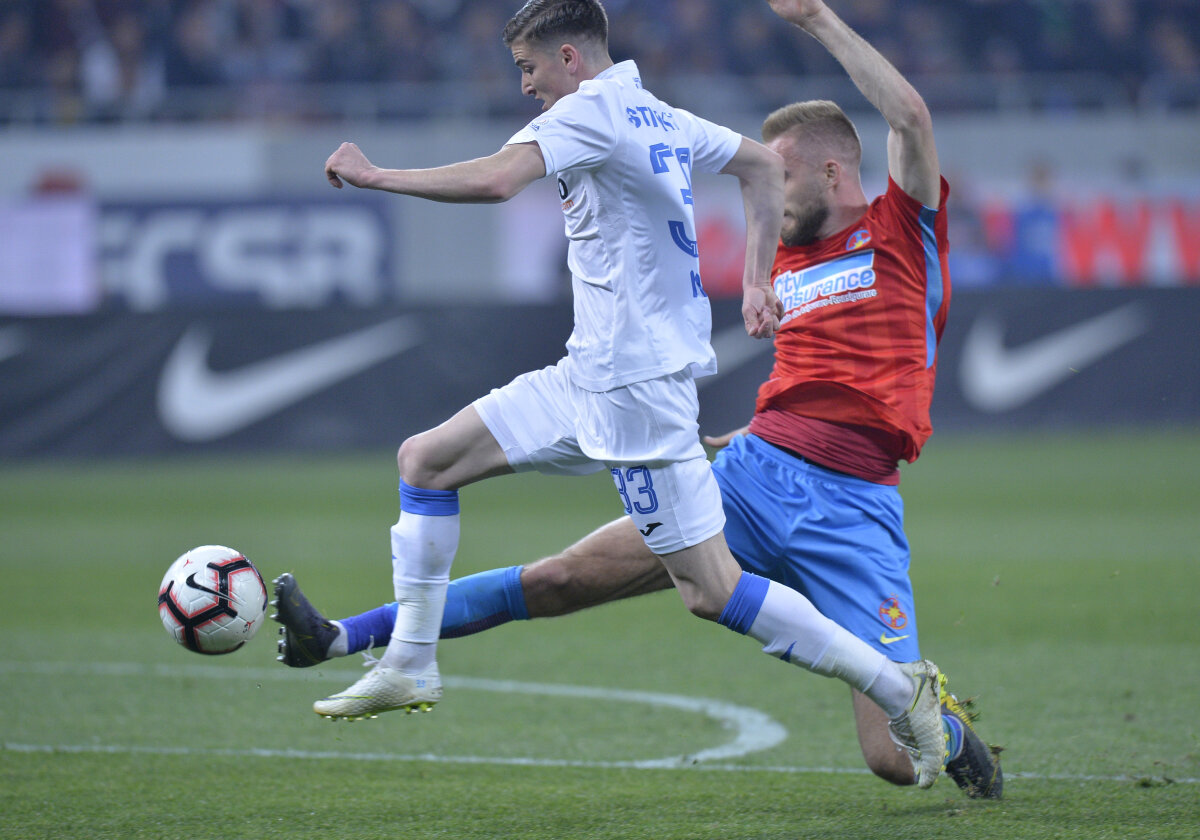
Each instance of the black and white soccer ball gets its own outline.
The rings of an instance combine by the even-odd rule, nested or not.
[[[161,620],[168,633],[180,644],[192,651],[203,654],[226,654],[238,649],[254,636],[263,622],[267,605],[267,591],[262,577],[253,564],[240,552],[224,546],[208,545],[192,549],[175,560],[162,580],[158,597],[158,608]]]

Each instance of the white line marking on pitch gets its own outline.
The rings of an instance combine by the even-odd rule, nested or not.
[[[55,745],[0,742],[0,749],[25,753],[77,753],[289,758],[389,762],[407,762],[599,769],[690,769],[725,772],[812,773],[839,775],[870,775],[867,768],[738,765],[712,762],[716,758],[732,759],[777,745],[788,736],[785,728],[758,710],[714,700],[675,695],[564,685],[542,684],[448,676],[442,680],[448,686],[469,689],[575,697],[590,697],[660,705],[705,714],[736,730],[738,735],[725,745],[690,755],[638,761],[596,761],[517,757],[500,757],[262,749],[208,749],[122,745]],[[314,677],[355,676],[357,672],[324,668],[318,671],[230,668],[214,665],[149,665],[134,663],[92,663],[0,662],[0,673],[24,673],[45,675],[80,674],[126,677],[147,676],[187,676],[214,679],[242,678],[259,681],[294,681]],[[1148,776],[1008,772],[1007,779],[1083,782],[1133,782],[1156,779]],[[1198,784],[1200,777],[1170,778],[1171,783]]]
[[[774,747],[786,740],[788,733],[783,726],[759,710],[718,700],[660,693],[593,687],[448,676],[442,679],[446,688],[593,699],[666,707],[707,716],[736,734],[727,743],[691,754],[610,764],[614,767],[673,767],[708,761],[733,759]],[[29,673],[54,676],[66,674],[123,677],[187,677],[209,679],[244,679],[248,681],[311,680],[311,675],[288,669],[260,669],[228,668],[215,665],[147,665],[136,663],[110,663],[0,662],[0,673]],[[381,756],[385,758],[497,763],[543,763],[549,766],[606,766],[546,759],[495,759],[483,757]],[[318,674],[328,676],[358,677],[356,673],[323,668]]]
[[[132,754],[202,756],[232,758],[326,759],[371,762],[419,762],[449,764],[494,765],[537,767],[563,767],[589,769],[683,769],[699,771],[784,773],[788,774],[871,775],[867,768],[732,765],[728,764],[667,764],[651,761],[596,761],[511,757],[441,756],[433,754],[410,754],[261,749],[210,749],[187,747],[164,747],[121,745],[46,745],[2,743],[0,749],[23,753],[114,754]],[[1080,782],[1137,782],[1151,777],[1123,775],[1047,774],[1027,772],[1006,773],[1006,781],[1017,779]],[[1200,778],[1171,778],[1170,783],[1189,784],[1200,783]]]

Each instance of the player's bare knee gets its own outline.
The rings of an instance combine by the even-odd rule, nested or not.
[[[915,777],[910,761],[906,766],[896,762],[889,762],[881,761],[875,764],[868,760],[868,766],[874,774],[883,780],[897,786],[912,786],[915,782]]]
[[[723,611],[724,601],[691,582],[683,581],[676,581],[677,588],[688,610],[694,615],[705,620],[716,621]]]
[[[557,616],[573,611],[572,603],[574,583],[572,573],[562,563],[556,562],[560,557],[556,555],[526,565],[522,568],[520,581],[528,612],[531,618]]]
[[[915,776],[911,760],[905,752],[890,744],[876,749],[863,749],[865,761],[870,771],[883,780],[897,786],[909,786],[915,784]]]
[[[397,455],[397,463],[401,479],[408,485],[425,489],[442,489],[438,483],[441,471],[433,456],[433,450],[428,441],[427,436],[423,433],[406,439],[399,448]]]

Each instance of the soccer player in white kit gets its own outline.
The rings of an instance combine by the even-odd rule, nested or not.
[[[555,175],[564,216],[574,300],[574,329],[560,363],[520,377],[472,403],[443,424],[406,440],[399,449],[401,514],[391,533],[397,619],[385,653],[367,674],[347,690],[315,702],[314,710],[325,717],[359,719],[390,710],[429,710],[443,695],[435,656],[446,589],[459,535],[458,488],[480,479],[520,471],[581,475],[608,468],[627,513],[669,572],[689,611],[762,641],[765,651],[815,672],[842,679],[876,701],[890,715],[896,740],[910,750],[922,788],[934,783],[944,757],[936,665],[926,662],[895,664],[819,613],[804,596],[776,582],[742,571],[724,543],[721,498],[699,437],[695,377],[715,373],[709,305],[700,279],[691,187],[692,171],[728,173],[740,179],[748,226],[742,314],[750,337],[771,338],[779,324],[779,305],[768,279],[783,216],[781,159],[762,145],[661,101],[645,90],[633,61],[614,64],[607,51],[607,17],[598,0],[529,0],[506,26],[503,37],[521,74],[522,91],[543,101],[544,111],[490,157],[425,170],[385,170],[374,166],[354,144],[344,143],[325,163],[329,181],[450,202],[504,202],[538,178]]]

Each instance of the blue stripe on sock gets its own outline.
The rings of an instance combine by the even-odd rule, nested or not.
[[[510,614],[514,620],[529,620],[529,615],[520,580],[522,566],[512,566],[505,570],[504,581],[505,592]]]
[[[736,587],[718,619],[719,623],[741,634],[746,634],[753,624],[765,599],[769,584],[768,579],[743,571]]]
[[[951,761],[957,758],[961,753],[964,741],[963,723],[956,717],[952,715],[942,714],[943,729],[949,733],[950,738],[947,744],[948,757],[947,760]]]
[[[454,490],[435,490],[412,487],[401,480],[399,484],[399,491],[402,511],[418,514],[433,516],[447,516],[456,515],[460,512],[458,492]]]

